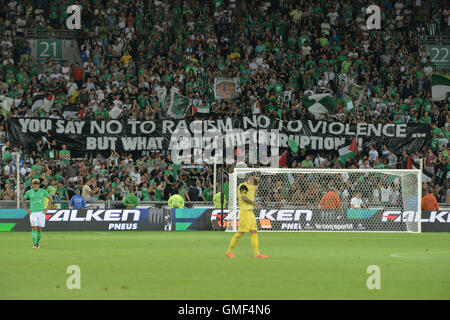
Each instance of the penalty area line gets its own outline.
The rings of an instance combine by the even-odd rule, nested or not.
[[[450,256],[449,252],[439,251],[433,251],[429,250],[431,251],[427,251],[400,253],[396,253],[390,254],[390,257],[394,258],[413,259],[434,260],[441,260],[446,258],[450,261]]]

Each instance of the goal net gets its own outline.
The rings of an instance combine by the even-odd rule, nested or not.
[[[254,201],[262,205],[261,209],[253,208],[259,231],[332,231],[361,232],[421,232],[421,213],[420,209],[421,189],[421,170],[345,169],[288,169],[266,168],[235,168],[230,177],[229,204],[228,214],[225,219],[226,231],[237,231],[239,223],[239,204],[238,197],[239,185],[253,176],[260,177]]]

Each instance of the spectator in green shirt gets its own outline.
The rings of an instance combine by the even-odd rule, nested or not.
[[[313,162],[312,161],[310,156],[308,156],[310,155],[306,156],[305,160],[302,161],[302,167],[305,168],[313,168],[314,166]]]
[[[161,181],[160,183],[156,185],[155,192],[155,196],[154,201],[162,201],[164,190],[165,189],[164,185],[164,181]]]
[[[67,150],[67,147],[65,143],[64,145],[63,143],[62,148],[59,152],[59,158],[62,162],[62,163],[66,164],[66,165],[70,163],[70,150]]]
[[[216,209],[220,209],[221,207],[221,187],[219,187],[218,190],[218,192],[214,195],[213,200],[215,210]],[[226,208],[227,204],[226,197],[224,197],[223,209],[224,208]]]
[[[12,158],[10,153],[9,148],[6,148],[3,156],[3,164],[7,164]]]
[[[143,183],[143,185],[141,189],[142,197],[142,201],[150,201],[149,194],[149,190],[148,185],[147,183]]]
[[[213,197],[213,191],[212,184],[211,184],[207,187],[203,188],[202,194],[203,194],[204,199],[208,202],[212,201]]]
[[[57,185],[56,198],[57,202],[61,202],[61,209],[67,209],[70,201],[69,196],[67,190],[64,185],[62,181],[59,181]]]
[[[124,207],[127,209],[132,209],[136,208],[139,204],[139,200],[136,195],[132,192],[131,192],[129,193],[128,193],[123,202]]]
[[[52,196],[54,196],[56,194],[57,190],[56,180],[52,178],[51,183],[47,188],[47,192]]]

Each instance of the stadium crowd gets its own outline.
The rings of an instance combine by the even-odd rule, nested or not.
[[[194,105],[210,105],[209,114],[185,114],[190,119],[210,119],[265,113],[285,120],[314,118],[303,105],[301,97],[308,92],[332,92],[340,104],[332,111],[322,115],[322,119],[354,123],[360,122],[423,123],[431,125],[432,141],[412,157],[425,159],[425,167],[432,175],[430,183],[439,202],[450,202],[448,144],[450,137],[450,116],[448,112],[448,101],[432,102],[430,74],[437,70],[424,46],[418,40],[419,36],[449,35],[450,15],[446,0],[354,1],[344,0],[311,2],[303,0],[273,1],[269,8],[266,1],[247,1],[236,11],[236,3],[225,0],[199,1],[130,0],[124,1],[74,1],[82,5],[82,28],[78,33],[81,62],[69,65],[51,59],[41,62],[31,55],[31,49],[25,38],[25,29],[48,30],[65,30],[67,0],[0,0],[0,94],[23,101],[8,112],[2,108],[0,115],[0,145],[1,149],[0,200],[15,200],[16,154],[21,153],[20,169],[22,193],[28,189],[33,178],[41,178],[42,186],[56,196],[55,201],[68,203],[77,190],[89,201],[122,200],[133,191],[141,201],[168,199],[171,194],[178,192],[189,201],[212,201],[213,180],[211,165],[175,166],[166,150],[159,152],[109,153],[79,155],[63,146],[57,145],[51,135],[42,138],[33,150],[23,150],[17,146],[11,146],[6,136],[6,118],[11,117],[45,117],[63,119],[65,110],[79,110],[70,116],[85,119],[108,119],[110,110],[116,105],[122,109],[121,118],[144,120],[164,119],[170,117],[167,113],[169,93],[178,92],[192,99]],[[339,163],[337,152],[319,153],[303,149],[295,153],[289,150],[287,167],[354,168],[407,168],[408,151],[396,155],[383,146],[374,146],[345,163]],[[240,94],[236,99],[219,101],[214,99],[213,84],[215,77],[240,77]],[[343,100],[343,87],[351,79],[367,88],[360,104],[353,112],[347,112]],[[382,8],[382,30],[367,30],[365,8],[375,2]],[[32,109],[33,95],[53,93],[55,97],[50,113],[38,108]],[[166,90],[168,98],[158,99],[159,90]]]

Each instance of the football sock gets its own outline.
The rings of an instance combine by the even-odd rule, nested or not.
[[[232,238],[230,244],[229,248],[228,248],[227,252],[232,252],[233,249],[236,245],[239,240],[242,236],[240,233],[236,233]]]
[[[32,230],[32,236],[33,244],[35,247],[37,240],[37,230],[32,229],[34,230]]]
[[[38,245],[40,241],[42,235],[42,231],[38,231],[37,229],[37,239],[36,244]]]
[[[259,250],[258,235],[257,233],[252,233],[251,236],[251,243],[253,248],[254,254],[254,255],[258,255],[259,254]]]

